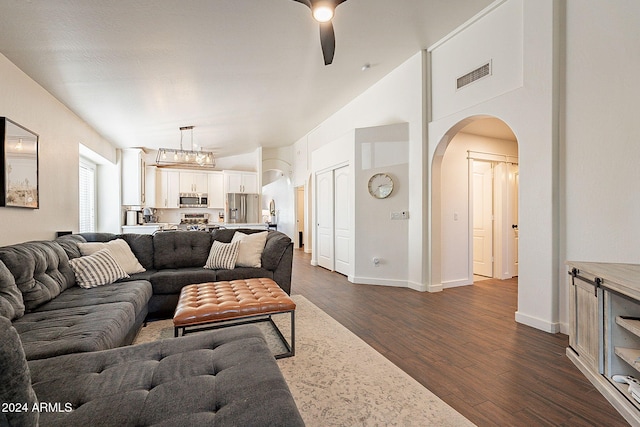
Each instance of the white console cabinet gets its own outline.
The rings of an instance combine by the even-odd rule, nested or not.
[[[640,403],[633,398],[628,391],[628,385],[611,380],[614,375],[632,376],[640,380],[640,265],[584,262],[568,262],[570,294],[569,343],[566,354],[580,370],[621,414],[631,425],[640,425]]]

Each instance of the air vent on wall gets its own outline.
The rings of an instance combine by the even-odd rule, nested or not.
[[[457,89],[460,89],[478,80],[491,75],[491,60],[485,64],[462,76],[457,79]]]

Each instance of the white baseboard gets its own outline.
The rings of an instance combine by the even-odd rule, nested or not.
[[[426,291],[429,292],[433,293],[434,292],[440,292],[444,290],[444,288],[442,284],[432,284],[426,286]]]
[[[353,276],[349,276],[347,279],[353,283],[360,284],[379,285],[383,286],[402,287],[408,287],[407,281],[392,279],[384,279],[367,277]]]
[[[515,314],[515,318],[516,322],[550,333],[556,333],[560,332],[561,326],[560,322],[549,322],[543,319],[536,318],[517,311]]]
[[[461,279],[443,282],[442,283],[442,287],[443,289],[472,285],[473,281],[470,282],[469,279],[464,278],[466,279]]]
[[[560,328],[560,333],[567,335],[570,333],[569,324],[565,322],[561,322],[560,324],[559,322]]]
[[[428,290],[428,286],[424,284],[416,282],[410,281],[407,283],[407,287],[413,290],[421,292],[427,292]]]

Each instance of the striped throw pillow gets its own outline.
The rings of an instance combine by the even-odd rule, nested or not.
[[[232,243],[223,243],[218,241],[214,241],[204,268],[211,269],[233,269],[235,266],[239,251],[240,240]]]
[[[129,276],[122,268],[113,257],[108,249],[103,249],[90,255],[73,259],[69,261],[78,285],[83,288],[91,288],[112,283],[121,278],[128,278]]]

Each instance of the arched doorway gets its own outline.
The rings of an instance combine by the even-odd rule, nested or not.
[[[262,175],[262,187],[261,191],[263,220],[270,222],[273,227],[286,234],[293,240],[295,237],[295,194],[293,186],[287,170],[272,167],[268,169],[264,169]]]
[[[474,279],[482,276],[504,279],[518,275],[518,184],[519,180],[518,143],[513,130],[501,119],[489,116],[475,116],[464,119],[449,129],[438,144],[432,163],[432,252],[433,256],[432,283],[439,283],[444,288],[473,284]]]

